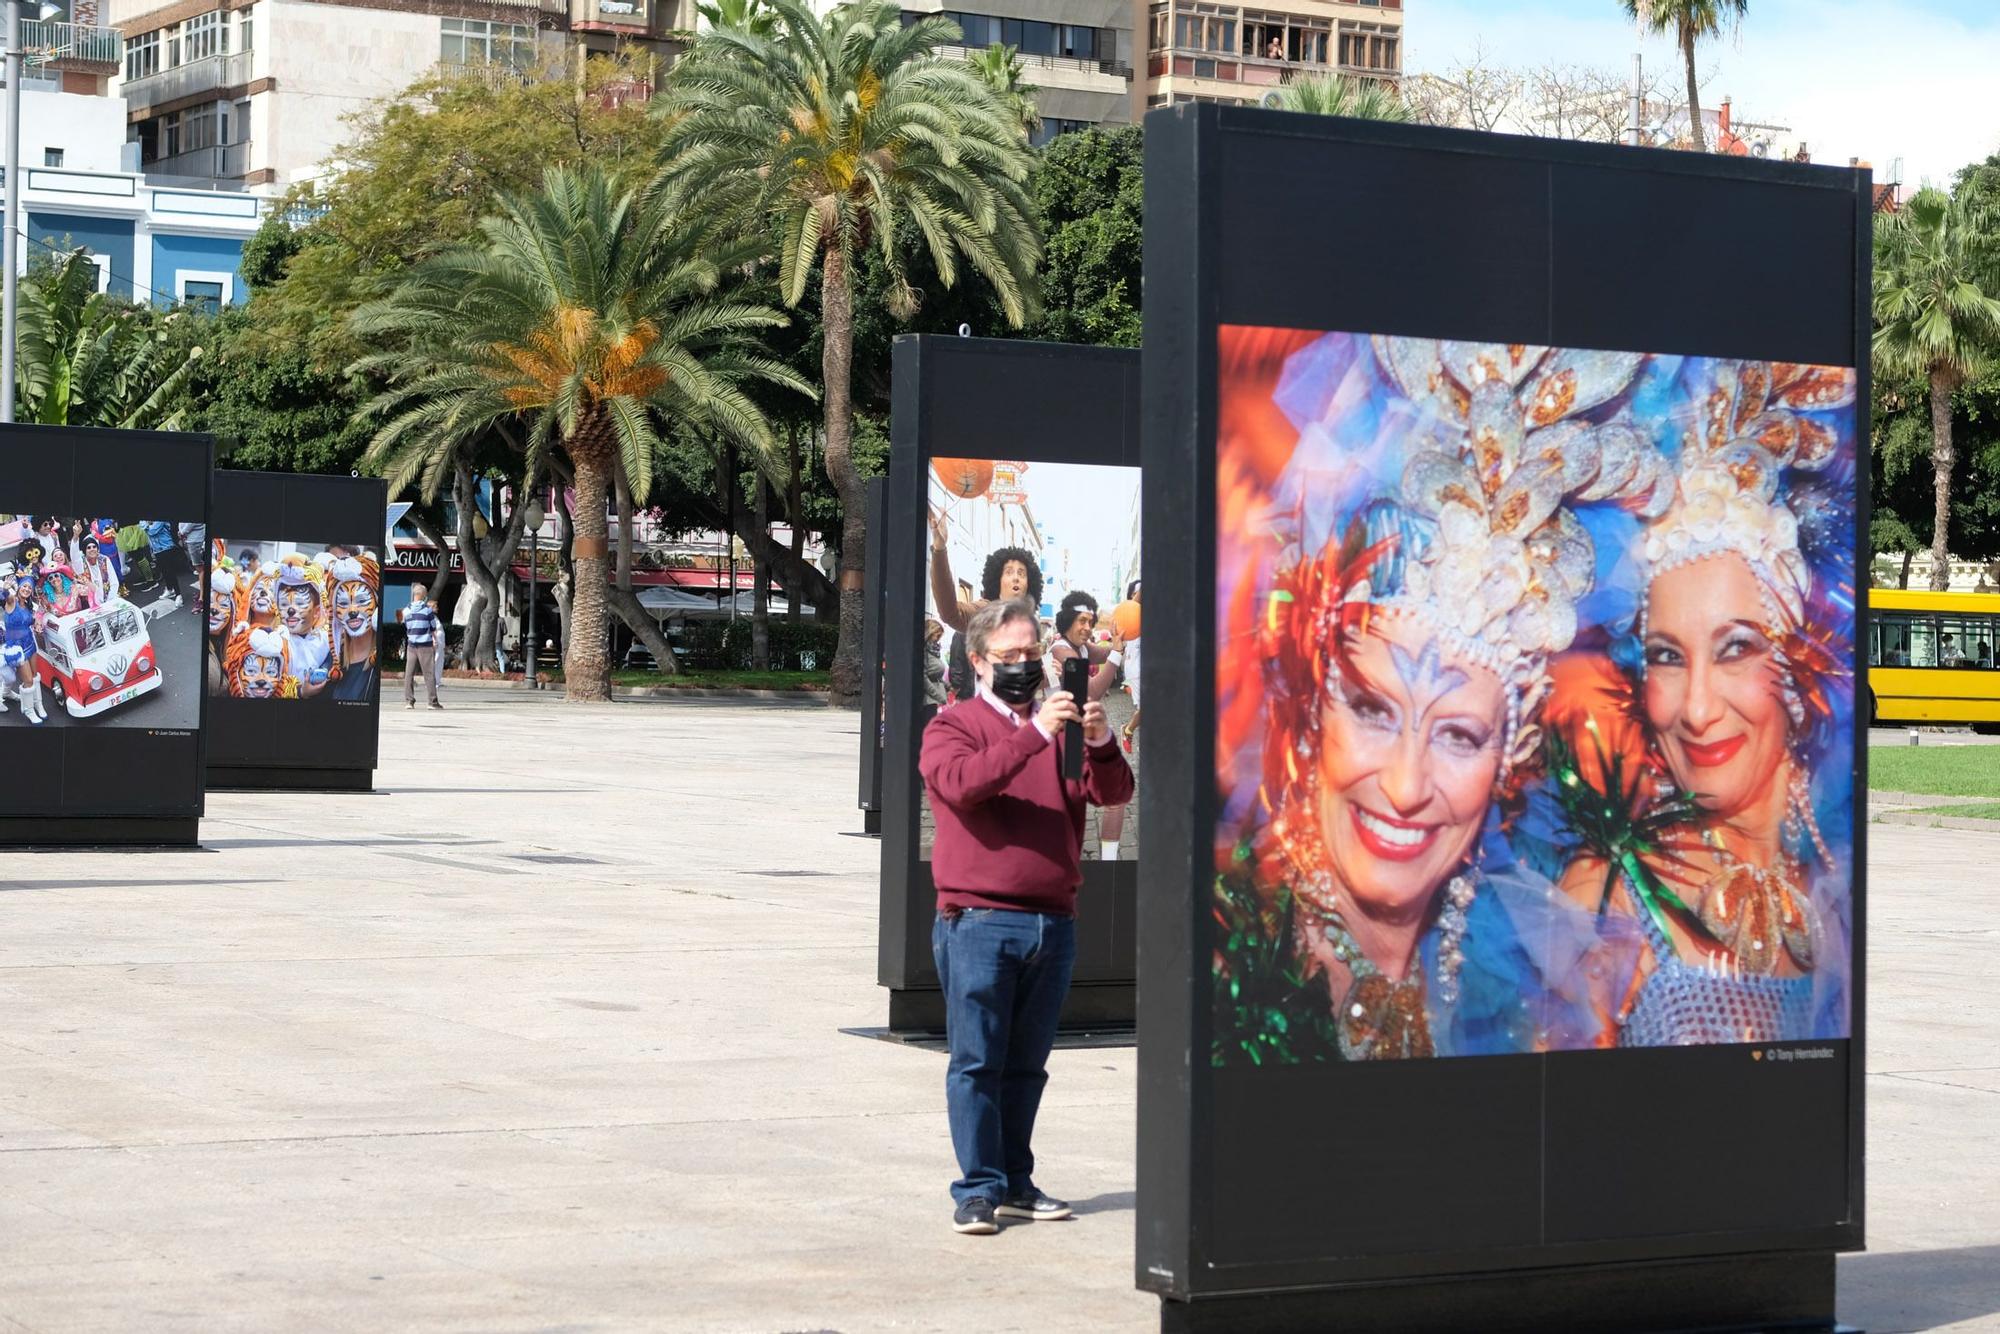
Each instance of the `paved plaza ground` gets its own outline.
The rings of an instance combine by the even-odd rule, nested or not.
[[[1079,1202],[1079,1219],[968,1239],[950,1233],[941,1056],[838,1034],[885,1016],[875,983],[876,843],[855,836],[853,714],[680,699],[581,709],[516,691],[458,687],[445,713],[385,711],[380,794],[351,796],[213,795],[199,853],[7,855],[0,889],[0,1330],[962,1331],[1154,1329],[1155,1303],[1131,1289],[1134,1057],[1129,1049],[1058,1052],[1038,1140],[1044,1185]],[[1873,1332],[2000,1327],[2000,834],[1874,824],[1869,1253],[1842,1261],[1843,1317]]]

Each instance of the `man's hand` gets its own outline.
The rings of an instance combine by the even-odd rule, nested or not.
[[[1090,701],[1083,710],[1080,718],[1084,725],[1086,742],[1091,745],[1098,745],[1109,739],[1111,734],[1108,719],[1101,703],[1096,701]]]
[[[1083,720],[1085,714],[1078,709],[1073,696],[1067,692],[1058,690],[1050,693],[1045,699],[1036,720],[1041,729],[1051,737],[1059,735],[1066,724]]]
[[[935,508],[927,507],[928,521],[931,532],[933,548],[940,550],[946,549],[949,538],[947,521],[944,515]]]

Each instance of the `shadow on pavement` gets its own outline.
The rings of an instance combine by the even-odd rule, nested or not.
[[[1839,1260],[1839,1318],[1874,1334],[1909,1334],[2000,1314],[2000,1244],[1939,1250],[1864,1253]]]

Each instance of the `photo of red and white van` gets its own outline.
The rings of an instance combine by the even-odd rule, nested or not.
[[[144,614],[121,597],[101,605],[45,619],[36,666],[42,683],[73,719],[93,718],[159,688],[163,681]]]

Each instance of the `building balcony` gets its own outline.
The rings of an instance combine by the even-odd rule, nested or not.
[[[104,67],[102,72],[109,72],[123,61],[122,36],[115,30],[60,21],[23,19],[20,24],[22,50],[31,63],[59,68]]]
[[[1393,82],[1401,78],[1401,71],[1393,68],[1369,68],[1354,65],[1241,56],[1218,52],[1178,48],[1170,52],[1156,51],[1149,57],[1149,78],[1191,77],[1260,86],[1276,87],[1305,79],[1339,75],[1349,79]]]
[[[1133,75],[1131,67],[1116,61],[1030,53],[1016,50],[1015,57],[1021,62],[1026,82],[1038,86],[1073,88],[1084,91],[1120,91]],[[941,56],[968,61],[985,53],[985,48],[946,45],[936,48]]]
[[[251,143],[246,140],[237,143],[200,148],[159,158],[143,164],[143,172],[149,182],[158,183],[164,180],[196,182],[235,181],[247,175],[250,169]]]
[[[125,82],[121,89],[130,113],[142,113],[151,108],[206,93],[243,87],[251,81],[254,51],[242,51],[203,58]]]

